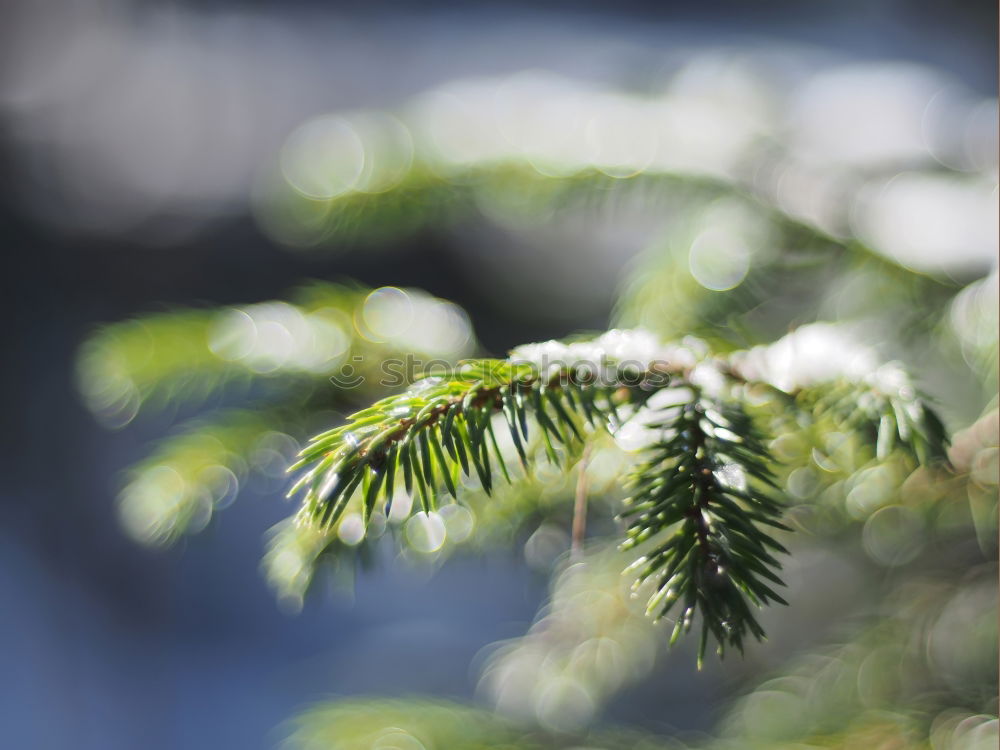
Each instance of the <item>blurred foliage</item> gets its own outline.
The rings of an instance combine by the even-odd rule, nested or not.
[[[527,750],[587,748],[593,750],[682,750],[685,746],[681,743],[635,731],[622,730],[563,733],[541,730],[509,721],[490,712],[457,703],[422,699],[399,700],[353,699],[315,708],[296,719],[296,727],[286,745],[291,750],[367,750],[372,747],[381,750],[429,750],[433,748],[448,748],[456,750]]]
[[[305,510],[273,533],[264,568],[285,602],[296,608],[323,567],[352,571],[387,547],[409,562],[441,564],[452,552],[519,548],[534,567],[553,570],[551,599],[526,635],[498,646],[486,662],[479,688],[493,710],[414,699],[336,701],[301,716],[289,744],[302,748],[681,747],[683,743],[618,730],[591,732],[607,702],[647,675],[670,635],[646,617],[635,593],[672,595],[666,580],[631,591],[620,568],[684,562],[664,540],[681,520],[680,540],[698,539],[699,523],[684,528],[695,482],[671,483],[688,463],[718,456],[708,473],[741,501],[708,529],[720,546],[741,523],[763,548],[753,528],[778,512],[754,494],[772,481],[783,505],[789,609],[759,615],[773,640],[746,645],[746,661],[721,667],[740,693],[711,738],[690,738],[685,746],[708,748],[988,748],[997,744],[997,278],[993,236],[983,230],[996,195],[996,154],[959,127],[945,129],[930,104],[914,109],[855,70],[834,70],[806,83],[798,100],[739,59],[683,70],[660,95],[638,96],[529,73],[500,81],[457,82],[427,93],[397,113],[349,113],[312,119],[290,136],[257,213],[266,230],[285,244],[332,249],[379,242],[427,228],[463,233],[498,229],[521,242],[531,232],[580,230],[596,246],[596,226],[641,251],[620,279],[611,324],[642,329],[657,351],[637,355],[648,366],[670,344],[671,380],[705,398],[693,412],[655,399],[673,388],[587,389],[570,375],[567,393],[553,392],[542,377],[517,386],[521,364],[553,355],[616,355],[614,343],[587,338],[519,347],[509,360],[482,360],[404,393],[374,386],[384,362],[411,354],[454,362],[475,353],[464,312],[415,290],[316,285],[290,299],[223,310],[168,312],[106,327],[82,349],[81,391],[95,413],[119,427],[149,408],[208,405],[214,409],[182,427],[132,472],[121,499],[126,527],[140,539],[160,543],[201,527],[248,481],[288,464],[305,436],[339,423],[305,448]],[[514,314],[551,301],[521,289],[521,281],[588,261],[561,255],[550,268],[532,251],[468,277],[474,290],[515,289],[502,303]],[[710,617],[680,616],[671,626],[733,624],[734,599],[721,617],[705,581],[677,580]],[[639,465],[630,488],[639,523],[631,532],[653,546],[621,552],[622,477]],[[848,593],[804,561],[812,551],[826,563],[849,563],[854,587]],[[741,564],[766,578],[778,568],[752,544]],[[915,90],[926,83],[904,72],[882,73],[883,81]],[[710,452],[691,438],[704,425],[722,435]],[[584,497],[587,539],[569,537]],[[346,364],[366,380],[356,388],[343,378]],[[741,580],[739,599],[759,592]]]
[[[736,194],[704,201],[692,200],[683,216],[671,223],[638,259],[623,285],[614,319],[621,325],[639,325],[668,337],[697,334],[731,347],[743,347],[774,338],[793,327],[819,319],[892,323],[883,338],[909,339],[933,322],[932,309],[943,310],[956,289],[953,282],[910,273],[855,243],[849,244],[775,213],[763,203]]]
[[[412,231],[418,223],[438,227],[476,212],[506,224],[552,220],[554,213],[574,205],[591,212],[619,202],[625,194],[638,195],[648,208],[661,211],[695,196],[752,195],[775,214],[832,237],[849,238],[849,200],[868,184],[904,169],[938,170],[945,163],[970,186],[995,169],[987,132],[981,143],[937,120],[920,123],[937,142],[914,142],[910,118],[927,115],[912,103],[927,91],[949,88],[926,72],[901,66],[866,72],[852,67],[815,72],[789,86],[788,71],[762,56],[716,52],[695,56],[658,86],[630,93],[533,70],[504,77],[452,81],[419,95],[393,113],[365,111],[320,116],[307,121],[291,135],[277,161],[276,203],[262,206],[262,220],[284,239],[317,246],[337,237]],[[865,94],[872,115],[885,114],[884,131],[866,128],[855,98]],[[955,117],[970,113],[970,104],[957,95]],[[895,143],[884,135],[894,128],[900,131]],[[896,247],[877,248],[896,258]],[[884,241],[886,232],[863,232]]]
[[[472,351],[474,344],[466,315],[459,307],[420,291],[391,288],[372,290],[355,285],[314,283],[297,290],[288,301],[272,301],[218,310],[209,309],[159,313],[104,327],[81,350],[78,375],[84,398],[93,411],[112,425],[125,426],[141,412],[209,406],[207,413],[182,422],[147,458],[132,468],[121,496],[122,517],[128,531],[142,541],[162,543],[205,526],[216,509],[232,502],[251,469],[259,476],[282,477],[308,427],[340,406],[387,387],[400,387],[409,382],[405,368],[407,355],[446,363]],[[382,367],[389,360],[399,363],[393,370]],[[253,408],[233,407],[239,401]]]
[[[502,714],[554,729],[573,730],[590,723],[607,701],[625,687],[647,677],[665,643],[664,633],[645,615],[645,606],[633,593],[629,581],[621,575],[622,555],[615,547],[592,542],[585,557],[561,561],[553,575],[550,600],[524,636],[494,645],[481,670],[478,692]]]

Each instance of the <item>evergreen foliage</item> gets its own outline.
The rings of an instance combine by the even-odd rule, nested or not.
[[[379,507],[388,516],[397,491],[418,497],[422,513],[434,512],[447,497],[457,502],[463,481],[474,481],[489,496],[500,476],[509,484],[513,478],[496,433],[507,436],[525,473],[537,459],[533,441],[551,464],[563,467],[594,429],[615,431],[637,414],[651,440],[629,480],[624,549],[641,549],[636,585],[654,581],[648,611],[660,618],[681,606],[670,640],[671,644],[701,616],[700,665],[711,633],[721,655],[728,644],[742,651],[745,636],[765,637],[752,609],[783,598],[770,586],[781,585],[777,555],[787,551],[767,530],[791,531],[779,521],[783,506],[771,495],[780,489],[771,468],[774,463],[759,430],[739,400],[753,387],[774,388],[770,383],[750,381],[744,376],[746,353],[681,363],[682,346],[663,346],[643,332],[614,330],[593,341],[532,345],[515,351],[510,360],[474,360],[461,363],[452,375],[421,379],[407,392],[384,399],[350,417],[344,425],[318,434],[291,469],[302,472],[289,494],[303,496],[297,525],[310,535],[330,532],[353,502],[366,527]],[[839,420],[880,444],[879,454],[887,455],[885,430],[924,461],[944,461],[947,443],[939,421],[899,377],[893,394],[869,388],[858,404],[862,419],[835,409]],[[789,397],[787,406],[811,405],[801,415],[825,414],[831,407]],[[650,404],[656,393],[666,397],[667,405]],[[841,384],[836,380],[826,386],[836,395]],[[873,418],[881,431],[866,430]]]

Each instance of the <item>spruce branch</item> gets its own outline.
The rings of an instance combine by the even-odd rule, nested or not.
[[[456,306],[417,289],[385,288],[374,290],[351,283],[312,283],[295,290],[287,300],[272,300],[225,308],[187,309],[156,313],[99,328],[82,346],[76,367],[79,387],[89,408],[114,426],[126,426],[141,410],[163,405],[198,404],[215,392],[255,389],[255,398],[281,399],[290,395],[297,401],[314,385],[322,384],[326,393],[332,378],[348,364],[361,382],[376,381],[379,370],[360,371],[355,362],[380,364],[385,359],[409,354],[453,360],[472,351],[472,340],[463,314]],[[368,315],[385,315],[384,303],[403,300],[410,311],[411,326],[393,335],[366,330],[363,322]],[[420,335],[422,324],[432,330],[455,330],[453,340]]]
[[[377,512],[389,516],[396,497],[406,494],[405,519],[415,507],[429,517],[447,502],[467,503],[470,493],[493,497],[501,485],[523,485],[540,459],[566,473],[598,431],[606,431],[619,440],[625,424],[640,429],[647,445],[629,481],[624,547],[643,555],[634,566],[637,587],[653,585],[648,612],[659,618],[680,607],[670,643],[701,620],[700,665],[711,634],[721,654],[728,645],[742,650],[747,636],[765,636],[752,610],[782,599],[771,586],[781,585],[777,556],[785,551],[766,529],[783,530],[771,456],[744,403],[750,389],[764,387],[782,395],[781,407],[796,418],[825,419],[872,442],[877,461],[900,448],[922,463],[942,462],[948,444],[941,424],[897,365],[874,366],[871,352],[837,339],[839,328],[810,325],[766,347],[714,357],[704,343],[692,339],[668,346],[647,332],[612,330],[595,339],[524,345],[506,359],[466,360],[445,377],[421,377],[408,391],[384,398],[310,441],[291,470],[300,473],[289,494],[303,500],[293,522],[283,524],[273,537],[266,563],[269,578],[284,595],[300,600],[322,558],[366,539]],[[278,400],[261,412],[232,412],[172,437],[134,473],[122,496],[123,516],[135,536],[160,544],[205,524],[219,502],[229,500],[252,462],[253,448],[287,406]],[[829,366],[817,366],[808,344],[819,335],[824,348],[834,339],[845,349]],[[299,295],[302,314],[328,303],[341,290],[318,286]],[[504,499],[479,503],[510,529],[502,505],[517,493],[504,490]],[[148,374],[148,388],[156,388],[173,377],[171,367]],[[538,499],[520,503],[512,518],[524,520]],[[349,308],[363,298],[353,289],[339,299]],[[340,527],[349,506],[356,517],[346,535]],[[308,405],[300,403],[287,413],[297,422]],[[667,408],[653,405],[665,395],[675,399]],[[578,540],[582,489],[576,492]],[[146,377],[127,365],[123,371],[130,378]]]
[[[829,416],[841,429],[858,434],[875,447],[877,461],[885,460],[895,447],[900,448],[920,464],[948,464],[948,442],[947,433],[939,417],[905,380],[902,384],[880,384],[875,378],[860,382],[841,380],[821,388],[803,389],[798,395],[801,406],[817,417]],[[902,375],[901,371],[895,370],[894,374]]]
[[[623,548],[652,547],[630,567],[638,572],[635,589],[652,580],[655,588],[646,613],[661,619],[679,603],[682,608],[670,638],[671,645],[692,627],[696,613],[700,612],[702,627],[698,656],[699,668],[703,662],[709,632],[716,638],[720,657],[728,643],[741,651],[747,632],[760,640],[765,636],[749,605],[760,607],[773,601],[787,604],[768,584],[784,585],[775,572],[782,567],[773,554],[788,552],[762,528],[791,530],[779,522],[783,509],[763,488],[777,489],[768,465],[771,459],[756,429],[739,406],[714,402],[693,388],[690,399],[671,409],[663,421],[653,425],[664,431],[631,476],[632,496],[626,500],[625,517],[630,520]]]
[[[423,512],[436,510],[441,486],[456,500],[461,476],[475,478],[486,493],[492,493],[498,473],[509,483],[511,475],[495,432],[504,427],[524,469],[529,470],[529,418],[536,425],[549,461],[563,466],[569,448],[584,441],[584,430],[619,420],[616,403],[629,396],[617,387],[591,383],[589,374],[563,367],[542,375],[531,364],[497,360],[476,360],[462,364],[451,379],[426,378],[409,392],[384,399],[351,417],[346,425],[314,437],[290,472],[308,467],[288,495],[304,494],[300,520],[328,528],[341,517],[355,491],[360,489],[366,524],[381,498],[389,511],[394,493],[401,487],[409,494],[417,493]]]
[[[188,421],[174,434],[163,440],[151,454],[130,469],[128,481],[119,495],[119,511],[124,527],[137,540],[150,545],[167,545],[183,534],[201,530],[218,510],[233,501],[252,471],[280,471],[280,464],[294,449],[294,441],[279,430],[287,426],[288,413],[282,409],[264,408],[255,410],[231,409],[214,413],[210,417]],[[277,460],[277,466],[265,466],[260,454],[268,454]]]
[[[471,350],[472,341],[463,314],[455,305],[416,289],[385,288],[374,290],[351,283],[310,282],[291,293],[288,301],[274,300],[227,308],[179,310],[157,313],[100,328],[83,344],[78,361],[78,383],[89,407],[110,424],[121,428],[142,412],[158,406],[195,407],[218,391],[241,406],[217,409],[182,423],[147,457],[132,467],[119,497],[119,513],[127,532],[142,543],[167,544],[206,525],[219,507],[232,501],[244,484],[263,464],[260,454],[276,455],[272,449],[257,450],[264,439],[294,448],[280,451],[279,465],[298,449],[295,439],[316,413],[346,399],[369,398],[372,385],[387,374],[378,367],[388,358],[433,357],[450,361]],[[410,327],[390,333],[369,330],[363,321],[384,314],[385,305],[404,302],[411,315]],[[455,333],[451,336],[420,336],[420,328]],[[351,368],[348,380],[339,379],[345,365]]]
[[[899,448],[921,464],[947,464],[948,434],[941,420],[898,362],[883,363],[875,351],[861,342],[855,330],[848,326],[825,323],[815,323],[800,328],[771,344],[732,354],[729,358],[732,374],[749,382],[762,382],[794,399],[793,409],[809,419],[830,418],[839,429],[856,434],[871,445],[878,461],[885,460],[894,448]]]
[[[416,497],[422,513],[434,513],[443,502],[462,502],[468,484],[493,495],[502,476],[508,484],[521,480],[541,456],[565,471],[596,430],[621,435],[623,424],[635,425],[648,436],[645,450],[629,481],[631,492],[622,517],[628,522],[624,546],[643,555],[630,569],[637,574],[636,588],[652,583],[648,612],[658,618],[681,607],[670,640],[672,644],[701,618],[700,666],[711,634],[721,655],[728,645],[742,651],[748,636],[765,637],[753,611],[773,602],[786,603],[773,587],[782,585],[777,556],[787,551],[770,533],[785,530],[771,455],[744,402],[751,388],[763,387],[780,394],[787,410],[807,419],[817,407],[802,395],[809,389],[830,396],[852,372],[829,367],[821,373],[796,371],[785,340],[757,350],[712,357],[703,344],[692,340],[668,347],[643,331],[611,331],[596,339],[526,345],[515,350],[509,360],[469,360],[447,377],[425,377],[406,393],[390,396],[351,416],[346,424],[316,436],[291,469],[300,473],[289,495],[303,499],[295,522],[281,532],[279,550],[307,548],[292,579],[308,583],[314,561],[331,546],[336,525],[353,503],[364,533],[379,508],[388,516],[396,494]],[[932,413],[902,379],[896,378],[890,403],[912,418],[904,427],[920,461],[938,454],[912,443],[917,415],[928,446],[943,444],[944,434]],[[859,377],[854,387],[888,393],[886,383]],[[610,362],[612,377],[596,378],[595,373]],[[849,425],[864,432],[869,423],[855,420]],[[505,458],[500,439],[511,449]]]

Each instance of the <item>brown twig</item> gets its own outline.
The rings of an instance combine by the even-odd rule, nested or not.
[[[578,466],[578,473],[572,523],[571,550],[571,556],[575,561],[583,558],[583,544],[586,532],[587,512],[587,482],[586,471],[590,454],[591,446],[589,442],[584,448]]]

